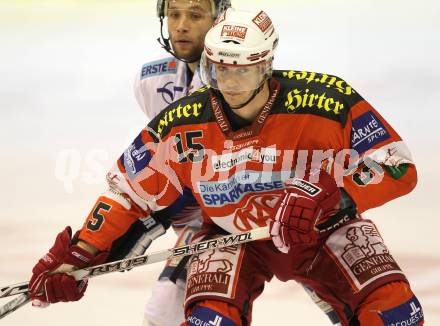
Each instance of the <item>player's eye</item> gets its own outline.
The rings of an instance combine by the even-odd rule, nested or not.
[[[204,17],[203,16],[201,13],[192,11],[191,10],[190,14],[189,14],[191,19],[194,20],[200,20]]]
[[[175,10],[169,10],[167,14],[168,19],[175,20],[179,19],[181,14],[179,11]]]

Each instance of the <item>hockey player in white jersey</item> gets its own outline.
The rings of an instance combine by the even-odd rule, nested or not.
[[[216,18],[226,9],[231,6],[230,0],[157,0],[157,15],[160,20],[160,42],[164,50],[153,56],[143,65],[136,76],[134,90],[137,101],[149,120],[155,117],[163,109],[174,101],[203,86],[199,76],[199,61],[202,54],[205,34],[212,26]],[[183,301],[186,274],[182,269],[185,262],[172,261],[167,263],[152,291],[152,295],[146,305],[143,325],[156,326],[175,326],[178,320],[184,321]],[[121,248],[115,247],[113,259],[120,258],[129,251],[128,255],[135,255],[142,254],[154,238],[163,234],[169,225],[161,225],[151,222],[151,218],[146,218],[143,225],[139,223],[133,226],[121,242]],[[200,211],[197,205],[193,205],[192,195],[188,194],[180,202],[176,203],[176,209],[185,205],[185,209],[175,214],[170,210],[162,214],[169,214],[170,223],[178,236],[178,244],[183,244],[191,239],[193,232],[199,229],[201,224]]]
[[[203,44],[205,35],[212,25],[217,15],[230,6],[230,0],[158,0],[157,7],[157,12],[161,25],[161,36],[158,40],[166,51],[162,51],[143,65],[135,80],[135,95],[140,106],[150,120],[158,114],[161,110],[174,101],[203,86],[200,80],[198,67],[201,54],[203,50]],[[165,36],[164,25],[165,19],[168,29],[168,37]]]

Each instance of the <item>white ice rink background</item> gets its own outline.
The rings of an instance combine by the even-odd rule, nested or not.
[[[132,87],[135,73],[152,52],[157,52],[158,23],[155,17],[155,1],[76,1],[70,0],[36,1],[0,0],[0,284],[5,285],[27,280],[34,262],[52,245],[55,236],[66,224],[78,229],[104,186],[104,173],[143,126],[146,119],[135,102]],[[277,68],[325,72],[338,75],[346,80],[379,110],[408,143],[418,167],[419,185],[411,194],[367,213],[379,226],[387,244],[406,273],[425,310],[427,325],[440,325],[440,224],[439,220],[440,120],[440,6],[437,0],[420,1],[278,0],[231,0],[239,7],[260,7],[270,14],[280,34],[280,42],[276,58]],[[0,321],[0,325],[95,325],[140,325],[144,303],[161,268],[161,263],[125,273],[101,277],[92,281],[84,299],[77,303],[59,304],[40,310],[24,307]],[[255,304],[253,325],[329,325],[325,317],[294,283],[271,282]],[[174,237],[171,233],[155,242],[153,250],[163,249],[173,245]]]

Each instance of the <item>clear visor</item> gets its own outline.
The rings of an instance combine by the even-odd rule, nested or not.
[[[203,53],[201,60],[200,69],[202,82],[215,89],[225,92],[237,92],[252,91],[259,88],[269,76],[268,68],[268,64],[266,61],[251,65],[231,65],[212,62]]]

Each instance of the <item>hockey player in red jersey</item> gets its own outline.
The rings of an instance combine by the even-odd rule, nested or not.
[[[227,8],[231,6],[231,2],[227,0],[157,0],[157,15],[160,19],[161,25],[161,35],[160,42],[165,51],[151,56],[141,68],[136,77],[134,87],[136,98],[142,110],[147,116],[148,122],[162,111],[167,105],[204,85],[200,79],[199,63],[203,48],[204,36],[217,17]],[[165,233],[165,228],[170,225],[178,236],[176,246],[187,244],[199,229],[202,221],[201,215],[190,192],[186,192],[179,201],[182,210],[168,210],[167,215],[162,214],[160,219],[155,218],[156,214],[139,220],[132,224],[128,231],[115,241],[110,251],[109,260],[115,260],[143,254],[154,239]],[[145,325],[173,326],[178,315],[184,317],[183,307],[186,272],[180,259],[173,259],[167,263],[152,290],[152,295],[145,308]],[[319,306],[328,316],[333,324],[337,323],[337,317],[330,307],[319,301]],[[316,301],[310,288],[306,288],[307,293]],[[167,28],[167,34],[163,30],[165,21]]]
[[[403,273],[392,256],[373,222],[363,218],[358,214],[410,192],[416,185],[416,170],[408,150],[400,137],[369,103],[342,79],[330,75],[289,70],[272,72],[273,52],[279,39],[270,18],[263,12],[240,12],[229,9],[206,35],[201,72],[207,87],[170,105],[144,129],[119,159],[111,174],[109,190],[100,197],[76,239],[71,242],[69,228],[60,235],[50,252],[36,265],[30,284],[31,297],[46,302],[78,299],[84,292],[84,283],[78,284],[60,270],[70,266],[81,267],[94,263],[133,222],[151,211],[164,212],[187,189],[191,190],[204,213],[203,238],[242,231],[270,224],[270,239],[208,252],[191,258],[186,291],[186,325],[251,325],[252,304],[273,276],[283,281],[296,280],[310,287],[336,311],[342,325],[369,325],[423,324],[423,312]]]

